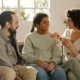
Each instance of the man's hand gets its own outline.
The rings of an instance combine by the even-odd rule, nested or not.
[[[18,76],[16,76],[15,80],[23,80]]]
[[[37,64],[41,67],[47,70],[48,68],[48,64],[45,62],[41,60],[37,60],[36,63]]]
[[[48,67],[47,71],[49,72],[53,70],[54,69],[55,69],[56,64],[53,62],[51,62]]]

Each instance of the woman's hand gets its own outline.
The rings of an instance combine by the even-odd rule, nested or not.
[[[16,76],[15,80],[23,80],[18,76]]]
[[[55,66],[56,66],[54,62],[51,62],[48,67],[47,71],[49,72],[53,70],[54,68],[55,70]]]
[[[63,38],[62,40],[62,44],[66,46],[71,52],[71,55],[75,57],[76,55],[77,57],[78,52],[77,51],[73,45],[70,39]]]
[[[64,45],[69,49],[71,49],[73,47],[72,43],[70,39],[62,38],[62,44]]]
[[[41,60],[37,60],[36,63],[37,64],[41,67],[45,69],[46,71],[48,67],[48,63],[45,62]]]
[[[59,34],[56,32],[55,32],[50,36],[53,38],[61,37],[60,34]]]

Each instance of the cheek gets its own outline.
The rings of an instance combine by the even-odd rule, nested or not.
[[[73,26],[73,24],[68,22],[68,27],[71,29]]]
[[[49,24],[44,24],[43,26],[44,28],[48,28],[49,26]]]
[[[16,24],[12,25],[12,29],[15,30],[16,29],[16,25],[14,25]]]
[[[46,26],[46,24],[43,24],[44,29]]]
[[[44,30],[48,30],[49,26],[50,25],[46,23],[42,23],[40,26],[41,29]]]
[[[45,23],[42,28],[43,29],[45,30],[49,28],[47,27]]]

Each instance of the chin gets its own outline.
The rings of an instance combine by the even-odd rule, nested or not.
[[[69,29],[73,29],[74,28],[69,27]]]
[[[71,29],[73,28],[69,27],[67,28]]]

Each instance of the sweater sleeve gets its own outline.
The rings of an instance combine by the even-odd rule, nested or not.
[[[62,51],[61,45],[62,47],[60,40],[56,38],[55,41],[54,46],[52,52],[52,57],[51,61],[53,61],[57,64],[61,63]]]
[[[24,45],[22,53],[23,58],[25,59],[28,64],[30,64],[35,63],[36,59],[34,55],[33,45],[32,42],[28,36],[27,36],[24,42]]]
[[[13,65],[9,58],[9,57],[6,51],[6,45],[3,44],[1,40],[0,43],[0,65],[3,66],[13,67]]]

